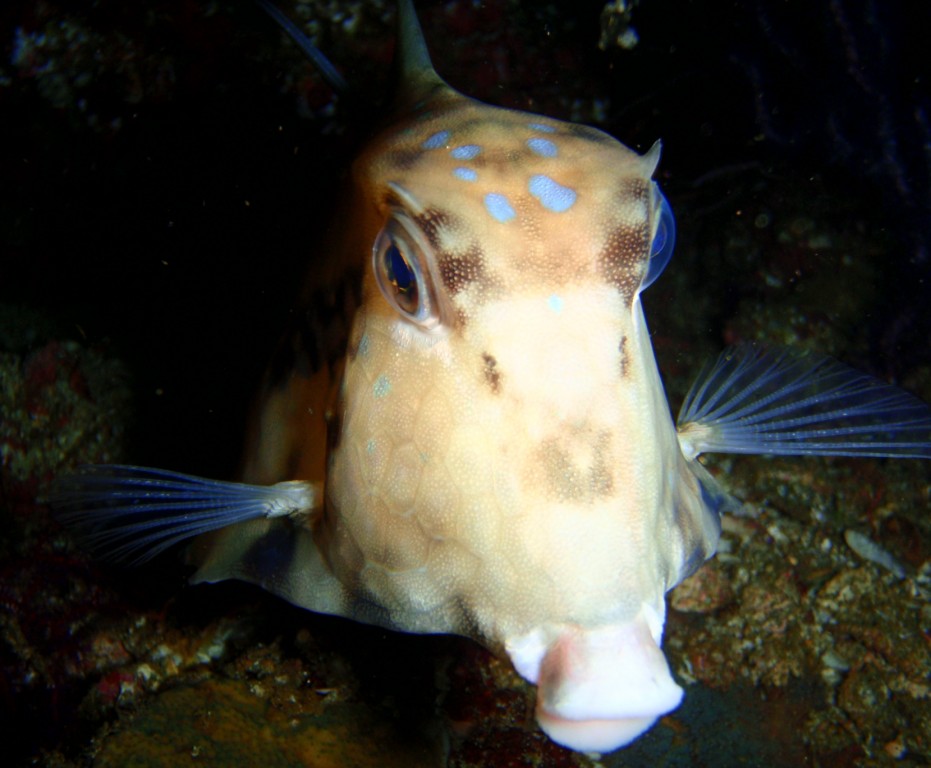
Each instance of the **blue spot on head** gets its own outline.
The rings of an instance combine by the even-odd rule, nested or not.
[[[368,355],[370,347],[370,340],[367,333],[360,338],[358,346],[357,353],[359,356],[364,358]]]
[[[514,210],[505,196],[497,193],[490,193],[485,196],[484,200],[486,208],[491,215],[499,222],[506,222],[514,218],[516,214]]]
[[[563,212],[572,207],[577,197],[576,192],[568,187],[562,186],[546,175],[533,175],[530,180],[528,186],[530,193],[539,199],[541,203],[546,209],[559,213]]]
[[[535,154],[546,157],[556,157],[558,153],[557,146],[551,140],[540,138],[532,138],[527,140],[526,144]]]
[[[529,123],[528,127],[536,131],[547,133],[556,133],[556,128],[547,124],[539,123]]]
[[[554,313],[559,314],[562,312],[564,306],[564,302],[563,298],[555,294],[554,294],[547,298],[547,305]]]
[[[454,159],[466,160],[473,159],[481,153],[482,149],[479,145],[462,145],[451,150],[450,154]]]
[[[470,168],[458,167],[453,171],[453,175],[462,180],[471,182],[477,180],[477,172]]]
[[[429,137],[421,144],[421,148],[428,150],[437,149],[445,146],[450,136],[450,133],[447,129],[433,134]]]
[[[373,388],[373,393],[376,398],[381,398],[386,396],[391,390],[391,383],[386,375],[381,374],[375,382]]]

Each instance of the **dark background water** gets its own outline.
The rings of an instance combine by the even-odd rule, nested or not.
[[[23,355],[47,338],[71,337],[103,347],[129,365],[136,405],[128,456],[132,461],[225,478],[235,473],[246,410],[272,346],[293,308],[300,277],[312,264],[330,220],[328,210],[353,151],[387,113],[391,44],[390,3],[361,4],[359,24],[351,31],[323,22],[320,44],[350,80],[355,95],[339,104],[268,20],[249,2],[8,0],[0,11],[0,301],[41,311],[46,319],[22,331],[5,328],[3,346]],[[632,17],[641,41],[634,51],[598,50],[600,2],[517,3],[492,0],[478,8],[467,2],[419,4],[437,70],[461,91],[487,101],[595,124],[642,152],[660,137],[665,145],[658,177],[679,219],[679,248],[669,268],[645,298],[661,359],[676,360],[659,342],[676,333],[676,350],[715,350],[732,339],[734,318],[772,274],[766,257],[777,244],[772,228],[758,227],[739,261],[723,241],[744,212],[806,211],[814,224],[871,243],[863,252],[851,247],[848,258],[870,260],[867,270],[840,271],[805,301],[830,316],[852,294],[858,312],[839,321],[851,361],[885,378],[917,382],[931,361],[931,259],[931,161],[929,67],[924,37],[931,26],[931,5],[844,0],[817,2],[684,2],[644,0]],[[711,693],[689,702],[685,716],[698,733]],[[765,749],[749,738],[732,759],[736,765]],[[814,271],[804,252],[783,273]],[[723,765],[718,754],[707,754],[696,764]]]

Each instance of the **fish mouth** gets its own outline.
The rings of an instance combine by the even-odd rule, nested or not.
[[[576,751],[602,753],[613,751],[630,743],[650,728],[659,719],[656,715],[634,718],[574,720],[551,714],[541,707],[537,707],[536,716],[539,727],[552,741]]]
[[[683,699],[683,689],[674,681],[665,657],[659,647],[661,628],[654,611],[642,609],[633,619],[617,624],[592,628],[579,626],[561,627],[554,639],[543,648],[535,675],[538,688],[536,715],[539,726],[553,741],[576,751],[589,752],[609,752],[629,744],[648,729],[662,716],[675,709]],[[515,663],[522,675],[527,670],[525,658],[523,670]]]

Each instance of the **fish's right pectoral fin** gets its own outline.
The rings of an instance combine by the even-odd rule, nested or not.
[[[319,512],[323,496],[321,484],[301,481],[289,481],[266,486],[213,480],[159,469],[124,465],[85,465],[75,473],[57,477],[48,499],[55,516],[95,553],[107,559],[134,564],[145,562],[177,543],[236,524],[266,518],[306,518]]]
[[[931,458],[931,407],[905,391],[860,372],[824,355],[780,349],[766,350],[750,344],[729,348],[699,374],[684,402],[678,418],[678,437],[683,452],[689,459],[706,452],[761,454]]]

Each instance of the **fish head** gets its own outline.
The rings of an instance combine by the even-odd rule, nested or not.
[[[638,296],[668,259],[673,229],[668,207],[651,178],[658,159],[658,146],[641,157],[601,131],[525,113],[491,107],[443,89],[374,143],[355,164],[356,205],[365,210],[365,227],[350,235],[370,245],[371,260],[351,337],[338,410],[340,424],[327,475],[328,510],[335,527],[330,560],[340,579],[388,610],[393,625],[410,631],[454,631],[508,652],[522,676],[541,685],[537,719],[556,740],[579,749],[610,749],[632,739],[682,697],[660,650],[665,592],[710,555],[717,538],[717,522],[680,453]]]

